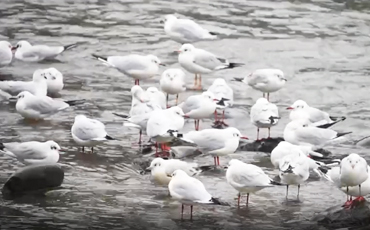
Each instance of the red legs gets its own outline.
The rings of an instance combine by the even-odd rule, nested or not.
[[[197,86],[197,81],[198,77],[196,73],[195,75],[194,82],[194,88],[198,87]]]
[[[224,122],[225,118],[225,110],[223,110],[221,122],[223,125],[227,126],[229,125]]]
[[[199,129],[200,120],[194,120],[195,126],[195,130],[198,131]]]
[[[217,157],[214,157],[214,165],[217,166]]]
[[[181,219],[183,219],[184,205],[182,203],[181,214]]]
[[[241,195],[242,194],[238,193],[238,209],[240,207],[240,203]]]
[[[219,160],[219,156],[215,156],[214,158],[214,162],[215,166],[219,166],[220,164]]]
[[[139,85],[139,80],[137,79],[135,79],[135,85]]]
[[[219,167],[220,165],[219,156],[217,156],[217,163]]]
[[[138,141],[139,146],[141,146],[142,138],[142,130],[140,130],[139,133],[139,143]]]
[[[156,143],[155,145],[156,149],[155,157],[169,157],[169,152],[171,149],[171,147],[166,145],[167,144],[160,144]],[[161,152],[158,152],[158,148],[160,147],[161,148]]]
[[[199,81],[198,85],[198,89],[201,90],[202,88],[202,83],[201,76],[199,73],[199,76],[198,83]]]
[[[259,128],[257,126],[257,140],[259,140]]]
[[[193,210],[193,205],[190,205],[190,219],[192,219],[193,215],[192,216]],[[184,208],[184,204],[182,204],[181,209],[181,219],[183,219]]]
[[[193,205],[190,206],[191,210],[190,219],[192,219],[193,207]]]
[[[247,197],[246,206],[248,206],[249,202],[249,193],[247,193]]]
[[[169,104],[168,106],[169,94],[167,92],[166,100],[166,104],[167,108],[170,108]]]
[[[179,95],[177,93],[176,98],[176,104],[175,104],[177,107],[178,103],[178,99]]]
[[[270,138],[270,128],[268,128],[268,138]]]
[[[218,116],[217,111],[216,109],[214,113],[215,117],[215,122],[216,124],[218,120]]]

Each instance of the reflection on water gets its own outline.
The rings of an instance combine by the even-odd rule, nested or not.
[[[209,229],[242,228],[261,229],[290,227],[295,228],[328,207],[342,205],[346,196],[326,182],[314,178],[301,187],[301,202],[285,202],[285,188],[267,188],[251,196],[251,205],[237,210],[235,201],[236,193],[226,182],[223,170],[199,176],[211,194],[224,200],[231,206],[195,206],[194,221],[180,220],[180,205],[168,198],[166,188],[155,187],[149,180],[149,176],[140,174],[132,162],[142,162],[148,157],[131,144],[137,140],[138,131],[122,127],[122,120],[114,116],[111,112],[128,112],[130,105],[130,91],[132,81],[113,69],[105,67],[91,57],[92,53],[111,55],[136,53],[157,55],[170,68],[178,67],[177,57],[171,52],[180,46],[166,37],[159,21],[164,14],[174,13],[195,19],[207,28],[222,34],[220,40],[200,42],[195,45],[226,57],[246,63],[245,67],[222,71],[205,77],[203,83],[208,87],[216,77],[224,77],[234,90],[236,107],[231,110],[233,118],[226,121],[232,126],[237,126],[242,133],[252,138],[257,134],[255,128],[249,121],[248,112],[251,106],[262,94],[231,81],[235,77],[242,77],[255,68],[271,67],[283,69],[288,79],[286,87],[270,97],[283,109],[299,98],[332,114],[347,116],[347,120],[335,126],[334,130],[355,132],[350,138],[355,140],[368,135],[370,112],[364,108],[369,107],[368,90],[369,58],[368,54],[369,40],[369,3],[365,1],[256,1],[233,1],[229,0],[207,1],[113,1],[91,0],[87,1],[47,0],[4,0],[0,6],[0,40],[8,40],[13,43],[25,39],[35,44],[68,44],[79,42],[79,46],[61,55],[57,62],[27,63],[16,61],[10,66],[1,69],[0,80],[29,79],[35,69],[53,66],[62,72],[65,78],[65,88],[60,96],[64,99],[88,99],[84,105],[59,113],[51,119],[34,124],[23,121],[15,111],[14,104],[0,103],[0,142],[55,139],[68,152],[61,157],[65,172],[64,188],[36,197],[25,197],[10,201],[0,200],[0,224],[5,229],[64,229],[68,227],[75,229],[137,229],[156,228],[181,229],[196,228]],[[84,114],[99,119],[107,125],[108,133],[118,139],[97,148],[95,154],[81,154],[71,138],[70,129],[75,114]],[[270,176],[278,175],[263,153],[241,151],[232,156],[222,157],[223,165],[233,157],[262,166]],[[0,155],[1,183],[22,164]],[[359,147],[346,145],[329,149],[336,154],[343,155],[352,152],[367,152]],[[272,136],[281,136],[288,119],[288,112],[281,109],[280,113],[283,118],[272,131]],[[200,156],[194,159],[201,165],[209,165],[213,160],[207,156]],[[143,82],[144,86],[158,85],[159,76],[150,81]],[[185,127],[185,132],[193,129],[193,122],[188,122]],[[194,79],[189,73],[187,81],[190,85]],[[181,96],[181,101],[193,92],[188,92]],[[205,121],[202,127],[210,127],[210,121]],[[295,196],[296,190],[292,189],[291,196]]]

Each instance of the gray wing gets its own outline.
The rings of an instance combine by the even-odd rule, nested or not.
[[[62,101],[58,100],[54,100],[51,98],[46,96],[44,97],[35,97],[34,100],[31,100],[27,101],[26,105],[26,109],[28,109],[36,111],[40,113],[41,114],[47,114],[54,113],[65,108],[69,107],[70,106],[66,103]]]
[[[91,119],[83,119],[85,120],[78,121],[78,123],[73,125],[72,128],[72,133],[80,139],[85,141],[97,139],[103,139],[107,135],[104,124],[99,121]]]
[[[331,140],[335,138],[337,134],[338,133],[333,130],[329,129],[325,129],[314,127],[304,127],[297,129],[295,133],[296,137],[299,142],[305,142],[310,143],[314,145],[319,145],[327,141]]]
[[[123,72],[127,72],[133,70],[145,70],[147,67],[143,56],[135,55],[130,55],[128,56],[114,56],[108,57],[108,63],[112,65],[114,67]]]
[[[191,140],[195,143],[196,143],[198,147],[202,150],[206,152],[208,152],[220,149],[224,147],[225,146],[224,141],[222,137],[218,131],[216,130],[210,129],[212,130],[195,131],[187,133],[184,137],[186,139]]]
[[[240,168],[239,170],[238,168],[238,173],[235,173],[231,174],[232,180],[236,183],[240,185],[240,187],[249,187],[247,186],[256,187],[264,187],[271,186],[270,181],[271,183],[271,179],[261,170],[257,170],[249,168],[247,169]]]
[[[62,46],[48,47],[50,46],[40,45],[36,45],[29,48],[29,49],[22,53],[24,58],[28,58],[47,57],[52,57],[57,55],[63,52],[64,48]]]
[[[43,151],[38,151],[40,145],[35,142],[26,142],[22,143],[18,142],[15,142],[11,143],[5,143],[4,145],[6,149],[7,150],[13,153],[8,155],[13,155],[18,158],[23,159],[44,159],[46,156]]]
[[[185,102],[182,106],[183,111],[185,114],[195,109],[198,109],[201,105],[201,101],[198,95],[196,96],[190,96]]]
[[[171,188],[170,193],[171,191],[171,196],[174,195],[178,197],[180,197],[184,200],[192,201],[195,202],[206,203],[210,201],[212,197],[206,190],[204,186],[200,181],[195,178],[190,177],[185,180],[181,181],[177,180]]]
[[[213,54],[204,50],[197,49],[197,50],[194,55],[194,63],[204,68],[211,70],[215,70],[223,67],[227,65],[228,65],[228,63],[226,59],[219,58],[217,57]]]
[[[266,84],[270,81],[269,80],[266,76],[267,75],[255,73],[251,73],[248,77],[248,84],[251,85]]]
[[[175,24],[171,27],[171,31],[175,33],[181,34],[181,36],[188,40],[196,41],[197,40],[202,39],[204,34],[206,31],[199,25],[193,21],[188,19],[178,19]]]

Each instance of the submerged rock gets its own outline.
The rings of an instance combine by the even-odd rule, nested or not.
[[[3,196],[10,199],[16,196],[22,195],[29,192],[40,191],[41,193],[41,190],[45,192],[50,189],[58,187],[61,185],[64,179],[64,172],[61,167],[57,164],[50,164],[46,165],[33,165],[27,166],[18,170],[13,174],[9,178],[5,183],[2,189]]]

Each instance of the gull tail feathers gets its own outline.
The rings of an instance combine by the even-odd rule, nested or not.
[[[83,104],[87,101],[85,99],[82,99],[78,100],[72,100],[66,101],[64,102],[71,106],[80,105],[78,104]]]
[[[243,82],[244,78],[239,78],[233,77],[235,78],[231,81],[234,81]]]
[[[4,151],[5,147],[3,143],[0,143],[0,151]]]
[[[271,180],[270,184],[273,185],[284,186],[287,184],[283,184],[279,182],[272,180]]]
[[[114,138],[108,135],[106,135],[105,138],[107,140],[116,140]]]
[[[218,205],[228,206],[229,204],[225,202],[222,202],[220,199],[213,197],[209,200],[209,203],[213,204]]]
[[[339,121],[337,122],[342,121],[346,120],[346,117],[345,116],[337,117],[333,116],[329,116],[330,119],[334,121]]]
[[[345,132],[341,133],[337,133],[336,139],[337,138],[338,138],[348,134],[351,134],[353,132]]]
[[[238,67],[245,65],[246,64],[240,63],[225,63],[227,64],[216,68],[216,70],[226,69],[230,69]]]
[[[72,44],[70,44],[62,47],[65,49],[63,51],[69,50],[73,48],[77,47],[78,44],[76,43]]]
[[[108,62],[108,58],[106,57],[101,56],[94,54],[92,54],[93,57],[102,62],[104,62],[102,63],[108,66],[111,66],[115,67],[113,65]]]
[[[334,125],[339,122],[344,121],[342,120],[336,120],[336,121],[329,123],[324,124],[316,126],[317,128],[321,128],[325,129],[330,127]]]

